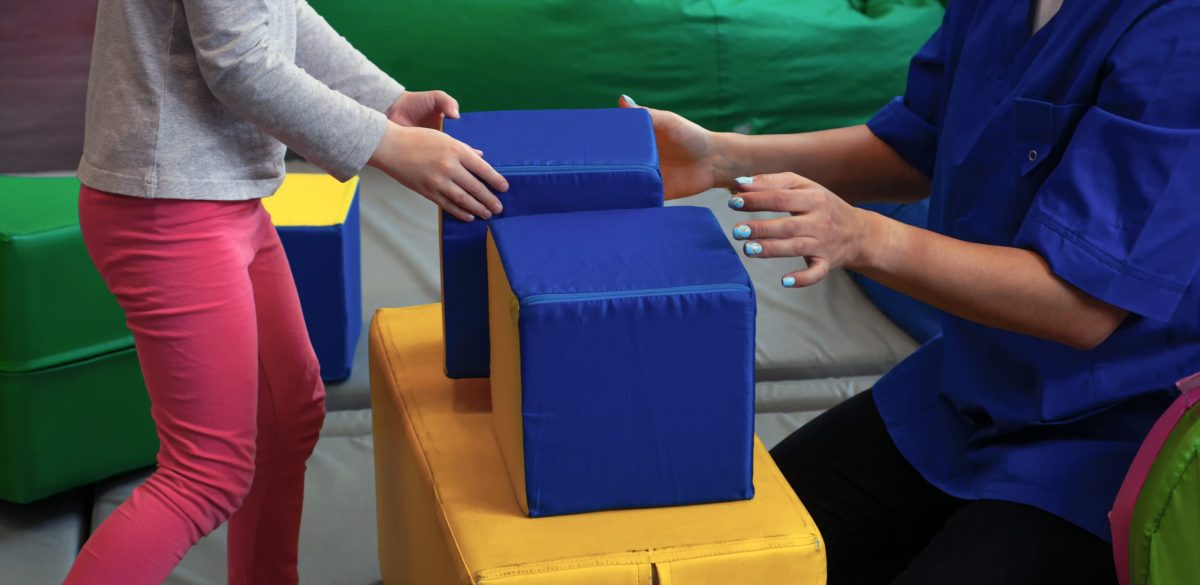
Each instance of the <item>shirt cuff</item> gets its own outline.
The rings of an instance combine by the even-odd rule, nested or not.
[[[376,111],[386,114],[389,108],[398,100],[405,90],[404,86],[389,77],[384,80],[375,88],[367,94],[362,96],[362,104]]]
[[[911,165],[927,177],[932,177],[935,165],[938,134],[938,129],[906,106],[903,97],[897,97],[878,112],[867,122],[867,126],[875,135],[886,143]]]
[[[337,152],[329,163],[324,165],[314,161],[336,179],[343,182],[347,181],[359,173],[364,168],[380,145],[389,122],[381,112],[363,108],[363,118],[359,127],[361,131],[348,133],[352,138],[338,148]]]
[[[1139,315],[1161,321],[1169,321],[1182,298],[1186,286],[1142,271],[1104,253],[1082,237],[1053,218],[1037,210],[1031,210],[1016,237],[1015,245],[1039,252],[1046,260],[1055,274],[1097,299]]]

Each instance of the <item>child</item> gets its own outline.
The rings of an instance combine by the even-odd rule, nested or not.
[[[285,144],[342,181],[371,164],[465,221],[502,212],[501,204],[486,186],[504,192],[508,183],[471,148],[437,131],[442,116],[458,116],[457,102],[443,92],[408,92],[367,61],[302,0],[100,0],[91,72],[84,153],[79,169],[81,229],[92,259],[124,310],[135,339],[161,444],[156,472],[90,537],[65,583],[147,585],[160,583],[197,540],[229,520],[229,584],[275,585],[297,583],[297,550],[305,468],[324,418],[324,390],[283,249],[259,198],[271,195],[283,180]]]

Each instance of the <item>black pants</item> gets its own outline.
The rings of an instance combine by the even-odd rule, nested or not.
[[[947,495],[925,481],[899,453],[886,430],[869,391],[841,404],[797,431],[772,450],[773,457],[813,517],[826,543],[830,585],[1107,585],[1117,583],[1110,545],[1097,537],[1049,513],[1020,504],[990,500],[965,501]]]

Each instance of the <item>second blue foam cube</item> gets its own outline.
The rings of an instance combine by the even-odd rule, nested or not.
[[[652,123],[646,111],[637,109],[521,111],[466,113],[459,119],[446,119],[445,132],[483,152],[489,163],[509,181],[510,190],[501,196],[505,218],[537,214],[663,206],[663,190]],[[489,356],[485,238],[487,231],[486,221],[463,222],[445,213],[441,214],[442,287],[447,376],[454,378],[487,377]]]
[[[493,425],[518,500],[531,516],[736,500],[751,498],[754,384],[755,297],[751,281],[711,211],[693,206],[529,216],[492,221],[488,247]]]

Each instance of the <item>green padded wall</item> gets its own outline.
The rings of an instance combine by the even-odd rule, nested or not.
[[[444,89],[459,99],[464,110],[613,107],[620,93],[628,93],[644,105],[674,110],[714,130],[740,129],[761,133],[800,131],[859,123],[903,90],[908,60],[940,23],[944,8],[937,0],[623,0],[584,3],[576,0],[457,0],[451,3],[438,0],[309,0],[311,4],[373,61],[412,90]]]
[[[34,372],[16,373],[0,372],[0,499],[18,503],[27,503],[68,489],[153,463],[158,443],[135,350],[130,348],[77,362]]]
[[[1200,584],[1200,466],[1200,407],[1194,407],[1187,412],[1169,436],[1152,466],[1136,503],[1130,528],[1129,567],[1132,585],[1165,585]]]
[[[77,209],[79,182],[73,178],[27,178],[0,176],[0,325],[0,372],[25,372],[51,367],[133,346],[132,338],[124,323],[124,315],[90,260],[80,234]]]

